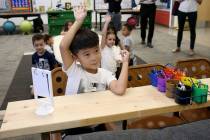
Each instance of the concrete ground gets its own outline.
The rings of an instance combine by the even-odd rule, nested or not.
[[[147,48],[141,45],[140,33],[139,29],[135,30],[132,34],[135,46],[136,54],[141,58],[148,63],[159,63],[163,64],[170,63],[175,63],[177,60],[191,58],[188,54],[189,46],[189,33],[187,32],[184,33],[184,37],[182,45],[182,52],[175,54],[172,53],[171,50],[176,47],[176,35],[177,31],[160,26],[157,25],[155,29],[154,38],[153,40],[154,48]],[[0,61],[1,59],[0,68],[0,106],[3,101],[16,70],[21,58],[24,53],[33,51],[33,49],[31,41],[32,35],[14,34],[16,35],[0,35]],[[209,39],[210,33],[210,28],[204,29],[197,29],[197,38],[195,48],[196,55],[192,58],[201,57],[210,58],[210,43]],[[24,139],[37,139],[37,137],[30,136],[27,138],[25,137]],[[18,138],[15,140],[23,139],[22,137]],[[4,32],[1,29],[0,32]]]

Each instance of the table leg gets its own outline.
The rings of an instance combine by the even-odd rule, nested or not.
[[[122,129],[125,130],[127,129],[127,120],[123,120],[122,125]]]
[[[173,116],[178,117],[180,117],[180,113],[178,112],[173,112]]]
[[[50,132],[42,133],[41,136],[41,140],[61,140],[62,139],[61,132],[62,131],[53,131],[55,132]]]
[[[27,16],[23,16],[24,20],[27,20]]]
[[[39,18],[41,19],[41,14],[39,14],[38,17]]]
[[[102,20],[101,13],[100,15],[100,31],[102,28],[102,24],[101,26],[102,22],[101,24]]]
[[[45,132],[47,133],[42,133],[41,136],[41,140],[50,140],[50,132]]]
[[[95,10],[95,28],[97,28],[97,12]]]

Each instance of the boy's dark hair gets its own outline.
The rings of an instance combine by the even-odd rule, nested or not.
[[[99,39],[97,34],[89,29],[82,29],[78,30],[78,31],[74,37],[71,44],[69,48],[71,52],[75,55],[79,52],[79,50],[88,48],[92,48],[98,46],[99,42]]]
[[[126,23],[122,26],[124,26],[129,30],[127,31],[132,31],[133,29],[133,27],[127,23]]]
[[[52,39],[52,36],[48,34],[45,34],[44,36],[44,40],[46,44],[47,42],[51,37]]]
[[[38,40],[42,40],[43,39],[44,41],[44,36],[41,34],[35,34],[32,38],[32,42],[34,46],[34,42]]]

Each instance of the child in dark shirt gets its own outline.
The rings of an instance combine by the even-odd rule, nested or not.
[[[45,50],[45,47],[44,36],[40,34],[37,34],[32,37],[32,42],[34,47],[36,51],[32,56],[32,66],[38,68],[43,69],[50,70],[54,69],[56,65],[56,61],[54,55]]]

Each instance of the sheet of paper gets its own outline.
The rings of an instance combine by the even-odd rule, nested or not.
[[[35,96],[48,97],[53,97],[52,81],[51,72],[52,71],[40,69],[38,68],[33,68],[32,66],[32,77],[34,92],[34,96],[37,97]]]

